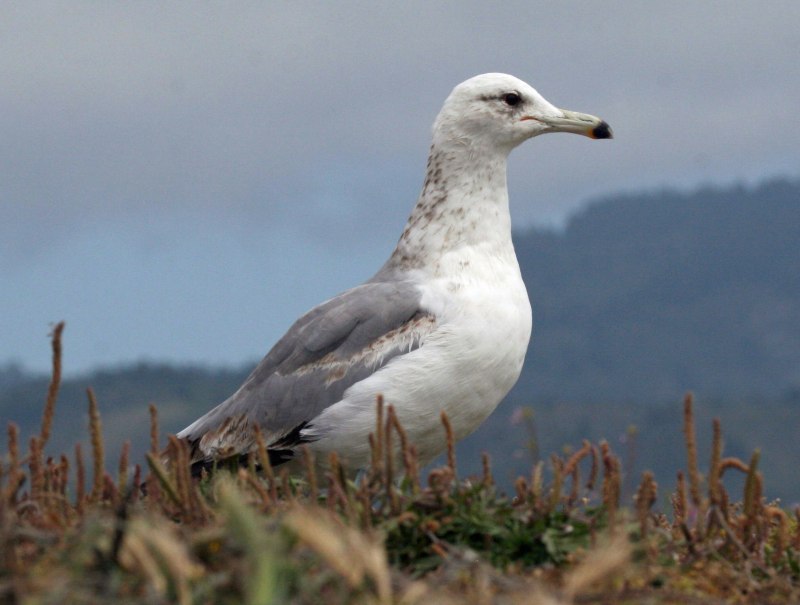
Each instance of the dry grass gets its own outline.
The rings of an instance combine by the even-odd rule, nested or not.
[[[535,464],[530,476],[518,478],[512,498],[496,492],[488,456],[483,457],[483,476],[459,480],[449,419],[442,417],[448,462],[422,479],[415,452],[391,407],[380,405],[372,443],[372,468],[356,483],[351,482],[334,455],[324,476],[318,476],[308,451],[306,476],[301,480],[271,467],[261,435],[249,466],[235,472],[221,471],[197,481],[190,476],[186,444],[170,436],[165,446],[169,463],[163,465],[156,409],[151,407],[151,446],[145,468],[130,465],[125,447],[114,477],[106,471],[99,404],[88,390],[92,480],[88,490],[83,450],[77,445],[74,458],[45,456],[59,384],[62,324],[53,331],[53,377],[46,400],[41,430],[23,451],[16,425],[9,424],[7,450],[0,464],[0,603],[124,602],[129,603],[511,603],[783,603],[800,601],[800,511],[789,512],[766,500],[756,451],[749,462],[723,456],[722,429],[718,420],[712,426],[712,451],[707,480],[700,474],[691,394],[683,401],[688,473],[681,472],[667,512],[658,512],[659,491],[651,473],[644,472],[633,503],[619,501],[623,480],[620,460],[606,443],[584,443],[573,455]],[[725,487],[725,474],[731,470],[746,473],[742,497],[733,499]]]

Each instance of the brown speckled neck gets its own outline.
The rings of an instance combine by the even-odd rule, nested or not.
[[[405,271],[434,265],[443,254],[461,246],[488,243],[511,244],[506,183],[506,154],[489,153],[463,145],[450,145],[445,150],[432,145],[422,191],[395,249],[382,271]]]

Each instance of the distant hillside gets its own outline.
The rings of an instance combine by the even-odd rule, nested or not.
[[[134,459],[140,460],[149,446],[149,403],[155,403],[158,408],[162,432],[177,432],[202,411],[223,400],[239,386],[251,369],[220,370],[197,367],[175,367],[167,365],[141,363],[131,366],[102,370],[63,381],[56,410],[53,433],[50,440],[49,453],[72,452],[75,443],[81,440],[86,441],[88,420],[86,387],[91,387],[95,392],[103,419],[103,426],[111,461],[117,456],[121,445],[126,440],[131,440]],[[12,421],[20,426],[25,439],[39,430],[49,379],[42,376],[20,375],[18,368],[10,367],[0,370],[0,426],[5,434],[7,422]],[[64,335],[64,349],[69,350],[69,327]],[[3,378],[10,375],[14,380],[4,382]]]
[[[627,455],[634,474],[651,467],[663,485],[673,486],[675,468],[684,465],[679,401],[686,390],[698,392],[698,426],[702,455],[710,440],[710,417],[721,416],[729,454],[747,457],[754,447],[761,447],[768,495],[800,502],[796,473],[800,458],[797,436],[800,432],[800,183],[777,181],[755,188],[705,189],[687,195],[673,192],[612,198],[595,203],[571,221],[564,232],[534,230],[515,235],[517,250],[534,307],[534,336],[522,378],[505,402],[480,430],[461,444],[458,454],[464,470],[478,470],[480,450],[492,453],[498,480],[528,472],[536,448],[544,456],[566,444],[579,445],[581,438],[606,438]],[[71,451],[76,440],[86,440],[85,386],[92,386],[97,393],[112,461],[124,439],[132,440],[135,461],[148,445],[148,403],[157,403],[164,431],[177,431],[235,390],[253,366],[228,371],[141,364],[104,370],[67,381],[62,390],[50,452]],[[37,429],[48,382],[11,365],[0,369],[0,426],[14,419],[28,436]],[[534,423],[511,422],[520,405],[533,407]],[[64,348],[69,349],[70,335],[67,327]]]
[[[515,244],[534,309],[534,333],[525,369],[514,399],[651,402],[671,399],[688,388],[710,396],[779,395],[800,385],[800,182],[774,181],[755,188],[702,189],[690,194],[672,192],[614,197],[595,203],[571,220],[563,233],[535,230],[516,234]]]

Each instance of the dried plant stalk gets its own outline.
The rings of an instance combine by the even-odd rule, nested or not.
[[[446,433],[447,459],[447,465],[451,471],[454,479],[457,477],[456,465],[455,440],[453,429],[449,419],[445,411],[442,411],[440,417]]]
[[[67,456],[61,453],[59,465],[59,481],[57,491],[60,497],[62,518],[67,519],[71,516],[72,510],[67,497],[67,489],[69,478],[69,473],[70,469],[69,460]]]
[[[415,445],[411,444],[407,447],[407,452],[404,452],[404,463],[406,467],[406,472],[411,481],[412,491],[415,495],[419,494],[421,490],[420,486],[419,465],[417,451]]]
[[[130,441],[126,439],[121,448],[118,472],[118,490],[123,493],[126,489],[128,480],[128,471],[130,447]]]
[[[302,450],[303,460],[305,465],[306,477],[309,487],[309,497],[312,502],[316,502],[318,498],[318,488],[317,479],[314,456],[310,448],[306,444],[302,444]]]
[[[58,492],[63,495],[65,495],[69,477],[69,460],[67,456],[62,453],[60,457],[59,470],[59,479]]]
[[[48,458],[43,468],[42,487],[42,494],[45,500],[47,500],[49,496],[58,494],[58,488],[60,484],[59,473],[60,469],[60,465],[51,458]]]
[[[684,431],[687,453],[688,475],[691,500],[695,507],[701,508],[700,477],[698,467],[698,461],[695,426],[693,412],[693,394],[689,392],[685,395],[684,402]]]
[[[603,501],[609,516],[609,525],[613,527],[616,517],[616,512],[619,506],[621,486],[621,479],[620,475],[619,464],[615,456],[611,453],[610,448],[607,442],[603,441],[600,446],[604,469],[602,493],[603,493]]]
[[[334,489],[340,502],[342,503],[342,510],[347,518],[348,524],[354,527],[358,525],[359,519],[359,512],[355,502],[358,496],[354,496],[353,492],[348,481],[345,467],[336,459],[336,465],[333,469],[336,475],[336,480],[334,484]]]
[[[240,478],[244,474],[243,478],[246,482],[259,496],[265,509],[271,506],[272,500],[268,492],[264,487],[261,481],[259,481],[256,475],[250,472],[245,472],[243,468],[239,470]]]
[[[551,455],[551,461],[553,472],[553,478],[548,505],[548,512],[553,512],[557,507],[561,499],[561,494],[563,486],[564,472],[563,473],[564,464],[560,457],[555,454]]]
[[[369,483],[365,478],[360,485],[356,497],[359,502],[361,526],[368,531],[372,529],[372,515],[373,511],[372,504],[373,499],[371,493]]]
[[[596,445],[592,445],[591,450],[591,459],[592,461],[590,470],[590,474],[585,487],[589,491],[593,490],[597,482],[597,478],[599,473],[599,451]]]
[[[8,422],[7,429],[8,443],[7,447],[9,455],[9,474],[15,473],[19,467],[19,428],[14,422]]]
[[[184,464],[182,447],[182,443],[175,435],[169,435],[169,449],[173,463],[170,465],[178,498],[178,505],[184,513],[189,513],[191,504],[189,492],[191,481],[191,477],[184,472]]]
[[[372,482],[375,478],[379,476],[377,456],[377,445],[376,434],[371,432],[368,436],[368,442],[370,450],[371,462],[367,476],[368,482]]]
[[[387,410],[387,430],[394,429],[398,436],[400,443],[401,452],[404,452],[408,449],[409,445],[407,434],[400,421],[395,410],[394,406],[390,405]]]
[[[150,421],[150,452],[158,456],[159,448],[159,438],[158,415],[157,407],[152,403],[148,406]]]
[[[781,509],[774,506],[765,506],[764,511],[765,515],[777,525],[775,534],[774,549],[772,555],[774,564],[778,564],[785,554],[789,543],[789,516]]]
[[[748,469],[748,473],[745,482],[743,504],[743,511],[746,517],[751,520],[755,519],[759,502],[759,498],[757,480],[758,463],[760,458],[760,452],[757,448],[753,453]]]
[[[391,514],[396,515],[399,511],[399,503],[394,485],[394,449],[392,443],[392,425],[391,418],[394,413],[393,406],[388,406],[386,423],[384,429],[384,447],[385,453],[384,470],[384,486],[386,497],[390,507]]]
[[[92,389],[88,387],[87,392],[89,403],[89,428],[92,448],[93,460],[93,487],[91,495],[92,500],[97,501],[102,497],[104,485],[104,446],[102,436],[102,425],[95,395]]]
[[[139,488],[142,484],[142,477],[141,466],[137,463],[134,467],[134,472],[132,486],[130,493],[131,502],[135,502],[139,500],[141,493]]]
[[[266,446],[260,426],[256,424],[254,427],[254,431],[257,449],[256,453],[263,472],[268,480],[270,496],[274,504],[278,499],[277,483],[275,478],[274,471],[269,459],[269,455]]]
[[[651,471],[645,471],[635,497],[637,515],[640,525],[641,537],[646,537],[648,529],[648,519],[650,511],[657,498],[657,484]]]
[[[581,448],[572,454],[564,466],[563,471],[564,475],[567,476],[571,475],[582,459],[591,454],[592,447],[588,440],[584,440]]]
[[[147,462],[154,476],[159,482],[168,496],[176,505],[180,506],[180,498],[177,489],[173,484],[167,472],[162,465],[157,456],[154,456],[150,451],[146,455]]]
[[[85,499],[85,488],[86,484],[85,471],[81,445],[80,443],[76,443],[75,448],[76,478],[76,507],[79,513],[82,513]]]
[[[794,511],[795,517],[795,531],[794,536],[792,540],[792,547],[796,550],[800,551],[800,506],[796,506]]]
[[[580,482],[579,464],[583,458],[592,455],[592,446],[588,440],[584,440],[581,448],[571,455],[564,466],[563,473],[564,477],[570,476],[572,479],[571,489],[569,497],[570,506],[576,502],[579,495]]]
[[[191,468],[189,446],[185,441],[171,434],[169,440],[174,462],[172,466],[174,472],[176,491],[180,501],[179,506],[189,522],[195,522],[202,521],[207,515],[208,509],[203,498],[198,494],[197,487],[191,476]]]
[[[533,505],[537,511],[543,509],[543,500],[542,496],[543,490],[543,482],[544,462],[540,460],[534,466],[532,471],[530,491],[531,493]]]
[[[724,475],[724,472],[729,469],[733,469],[738,470],[746,474],[750,471],[748,465],[738,458],[732,457],[726,457],[721,460],[720,465],[720,476]]]
[[[486,487],[490,487],[494,486],[494,481],[492,473],[490,455],[485,451],[481,454],[483,474],[482,475],[482,484]]]
[[[527,482],[523,477],[519,476],[515,481],[514,485],[516,493],[515,504],[522,505],[527,502],[528,488]]]
[[[384,445],[384,403],[382,394],[376,395],[376,414],[374,440],[371,442],[372,450],[372,468],[374,473],[379,476],[383,477]]]
[[[50,436],[55,410],[56,403],[61,380],[62,370],[62,350],[61,337],[65,324],[63,321],[56,324],[51,334],[52,356],[52,373],[44,408],[40,433],[41,447],[44,448]]]
[[[108,473],[104,471],[103,478],[103,489],[101,497],[103,501],[111,501],[115,506],[119,506],[120,496],[120,492],[119,492],[112,476]]]
[[[567,498],[567,504],[570,509],[573,507],[578,500],[580,493],[580,466],[575,466],[572,472],[569,476],[571,477],[571,485],[569,494]]]
[[[45,481],[41,443],[41,438],[37,436],[30,437],[28,462],[30,471],[31,491],[31,497],[33,501],[39,501],[44,490]]]
[[[337,489],[339,481],[339,477],[338,470],[340,466],[338,455],[335,451],[330,453],[329,458],[329,470],[326,474],[328,481],[328,497],[327,502],[328,508],[331,512],[335,512],[337,503],[341,496],[341,491]]]
[[[713,432],[711,459],[709,473],[709,499],[712,506],[719,506],[722,498],[720,481],[721,477],[721,471],[722,449],[723,448],[721,426],[719,418],[714,418],[712,422]]]
[[[409,481],[414,494],[419,493],[419,474],[416,456],[408,439],[407,434],[398,417],[393,406],[388,406],[387,432],[393,429],[397,433],[400,443],[400,452],[404,466],[405,476]]]
[[[677,471],[677,488],[671,499],[673,508],[673,527],[680,526],[686,522],[686,515],[688,506],[687,499],[685,478],[682,471]]]
[[[150,423],[150,454],[157,458],[159,455],[159,439],[158,412],[156,406],[151,403],[148,407]],[[153,474],[152,466],[148,464],[148,472],[146,480],[146,487],[148,495],[148,505],[153,508],[157,508],[160,501],[160,489],[159,481]]]

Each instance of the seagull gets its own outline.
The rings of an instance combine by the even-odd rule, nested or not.
[[[533,313],[512,243],[506,176],[507,157],[513,148],[538,135],[553,132],[575,133],[595,139],[613,138],[609,125],[596,116],[556,108],[527,83],[510,75],[490,73],[473,77],[454,87],[435,120],[423,188],[391,256],[371,279],[320,304],[301,316],[273,347],[234,394],[177,434],[190,446],[192,468],[197,472],[225,460],[243,460],[258,447],[257,432],[262,436],[272,465],[300,459],[306,446],[318,461],[327,461],[333,451],[351,472],[368,468],[371,458],[368,436],[375,428],[378,400],[392,406],[423,465],[447,448],[440,414],[447,413],[456,440],[467,436],[483,423],[519,378],[531,335]]]

